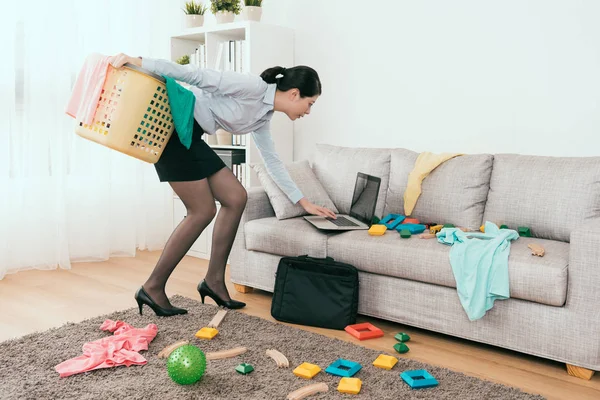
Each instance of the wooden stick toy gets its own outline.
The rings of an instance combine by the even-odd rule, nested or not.
[[[311,395],[321,392],[328,392],[328,385],[324,383],[318,383],[314,384],[308,385],[288,394],[287,400],[300,400]]]
[[[220,309],[218,312],[209,323],[207,327],[214,328],[218,328],[219,325],[222,321],[227,313],[228,309]]]
[[[543,246],[537,244],[531,243],[527,245],[532,251],[532,255],[537,255],[535,256],[543,257],[545,253]]]
[[[287,368],[289,367],[289,362],[287,358],[280,352],[274,349],[267,349],[266,354],[272,358],[276,362],[278,367],[282,367]]]
[[[166,347],[158,353],[158,357],[161,358],[168,358],[173,351],[179,347],[180,347],[189,343],[190,342],[186,340],[182,340],[172,344]]]
[[[227,358],[234,357],[241,354],[245,353],[248,349],[245,347],[239,347],[231,349],[215,352],[206,353],[206,358],[207,360],[211,360]]]

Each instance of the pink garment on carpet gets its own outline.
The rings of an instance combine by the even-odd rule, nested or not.
[[[60,377],[64,377],[101,368],[108,368],[123,365],[143,365],[147,363],[146,359],[138,353],[138,351],[147,350],[149,344],[156,336],[158,329],[157,324],[148,324],[145,328],[137,329],[122,321],[113,321],[108,319],[101,325],[100,329],[107,331],[114,332],[113,336],[106,337],[83,345],[83,355],[65,361],[57,365],[55,369],[60,375]]]
[[[93,121],[103,86],[105,82],[109,63],[111,57],[102,55],[94,52],[87,57],[75,83],[69,102],[66,109],[66,113],[77,120],[89,125],[91,125]]]

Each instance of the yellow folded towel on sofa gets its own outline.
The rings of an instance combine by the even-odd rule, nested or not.
[[[436,154],[429,152],[423,152],[418,156],[413,169],[409,175],[407,187],[404,194],[404,208],[406,216],[410,216],[421,193],[421,185],[423,180],[437,167],[444,162],[454,157],[462,155],[461,153],[446,153]]]

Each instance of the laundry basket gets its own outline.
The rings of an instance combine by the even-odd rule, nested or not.
[[[165,79],[146,70],[130,64],[125,64],[122,68],[116,69],[109,64],[105,81],[97,107],[95,116],[91,126],[79,121],[75,132],[80,136],[120,152],[150,163],[156,163],[159,159],[174,130],[174,126],[167,94]]]

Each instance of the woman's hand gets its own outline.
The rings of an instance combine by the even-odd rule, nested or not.
[[[121,68],[124,64],[129,63],[134,65],[140,67],[142,66],[142,62],[141,58],[137,58],[126,55],[126,54],[121,53],[117,55],[110,57],[109,63],[115,68]]]
[[[302,198],[299,203],[309,214],[321,216],[336,219],[336,215],[330,210],[324,207],[317,206],[309,201],[305,198]]]

